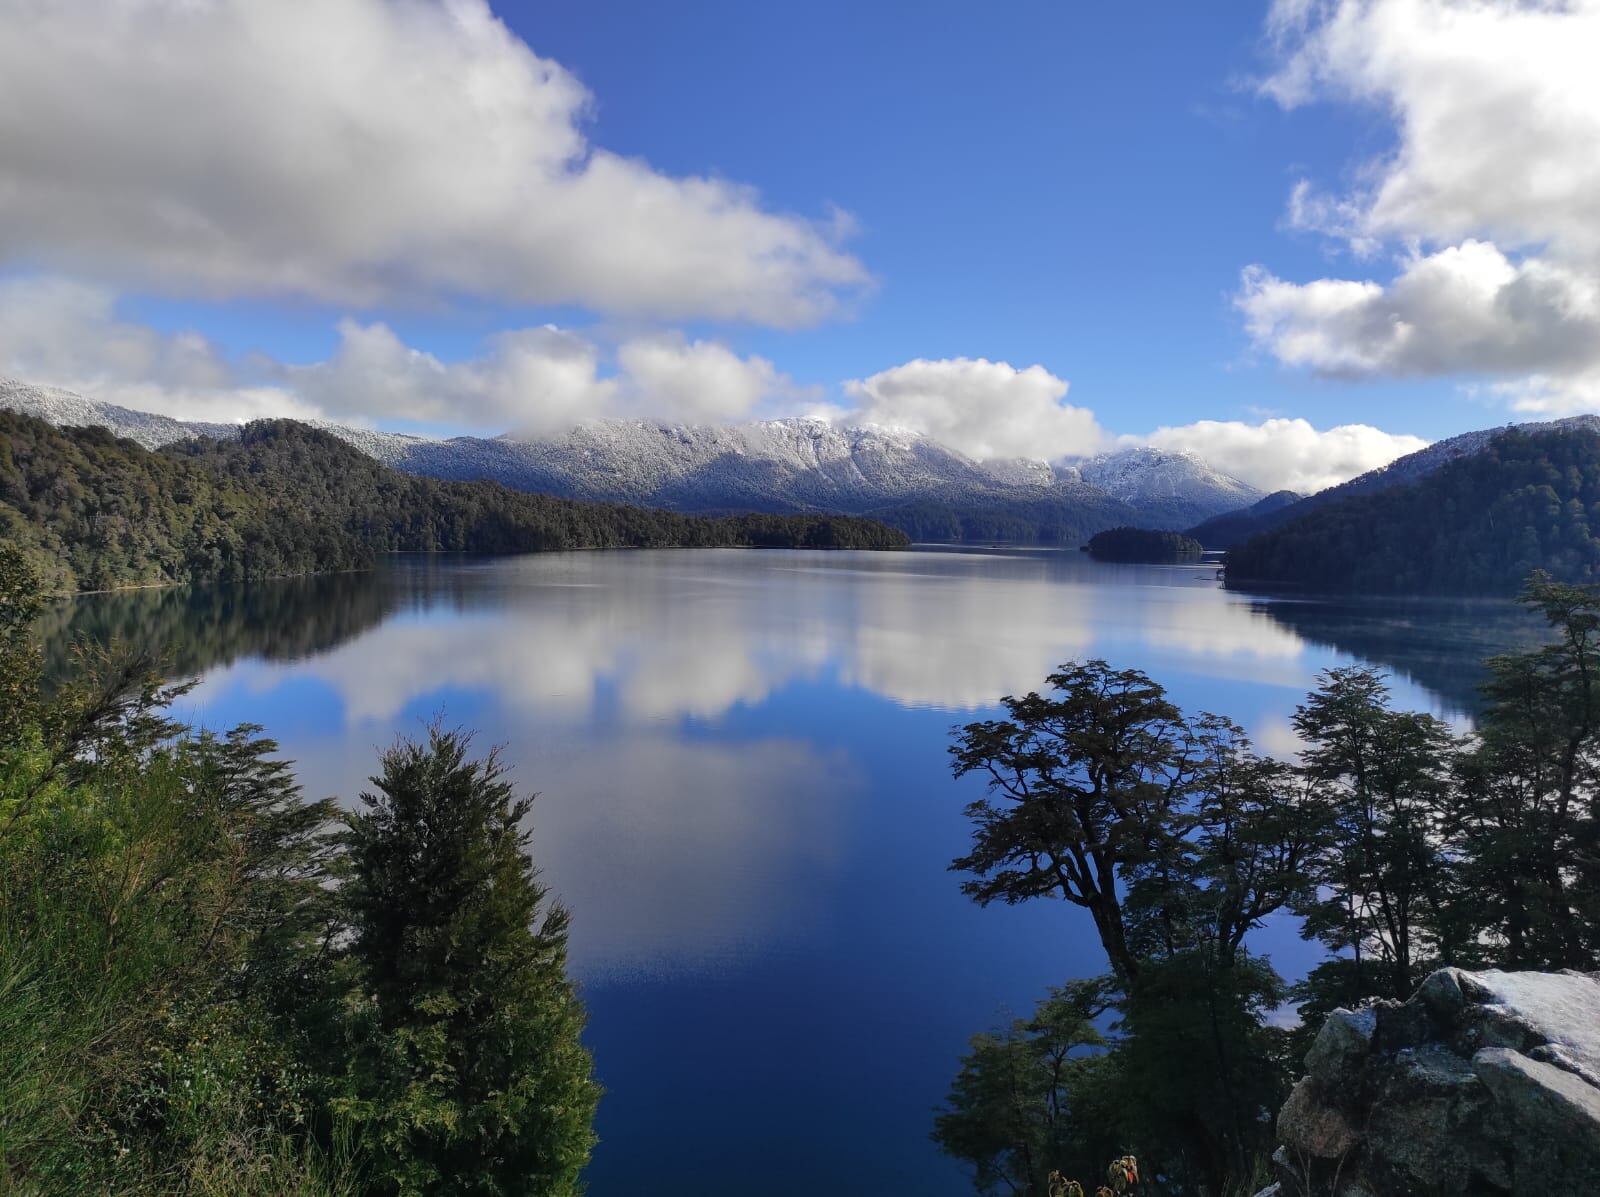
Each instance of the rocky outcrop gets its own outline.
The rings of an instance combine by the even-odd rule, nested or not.
[[[1381,1001],[1356,1011],[1336,1010],[1324,1023],[1306,1059],[1307,1070],[1278,1115],[1277,1182],[1257,1197],[1402,1197],[1441,1194],[1463,1197],[1539,1194],[1543,1197],[1590,1197],[1600,1193],[1600,974],[1477,972],[1448,969],[1434,973],[1405,1003]]]

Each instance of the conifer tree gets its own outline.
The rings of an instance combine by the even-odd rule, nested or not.
[[[598,1094],[588,1053],[578,1041],[584,1014],[565,970],[568,913],[549,901],[527,854],[529,799],[516,798],[495,755],[470,760],[468,736],[434,727],[424,743],[402,742],[385,752],[362,811],[349,817],[350,878],[343,888],[363,1009],[354,1026],[362,1041],[348,1110],[362,1126],[381,1192],[558,1196],[579,1192],[578,1177],[594,1142],[591,1125]]]

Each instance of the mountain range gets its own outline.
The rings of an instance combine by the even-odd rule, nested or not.
[[[743,511],[790,513],[825,511],[873,515],[924,539],[1022,539],[1077,544],[1096,531],[1120,525],[1154,528],[1184,527],[1250,505],[1263,497],[1254,487],[1213,468],[1195,453],[1138,447],[1057,464],[1028,460],[976,461],[922,435],[872,427],[839,427],[815,419],[777,419],[734,425],[687,425],[635,420],[595,420],[554,438],[486,437],[425,438],[312,421],[379,462],[409,473],[448,480],[494,480],[518,490],[700,513]],[[70,391],[0,379],[0,405],[59,425],[99,425],[149,448],[197,436],[225,438],[239,435],[236,425],[180,421],[95,400]]]

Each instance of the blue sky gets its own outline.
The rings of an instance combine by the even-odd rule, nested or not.
[[[1278,0],[1278,4],[594,3],[350,0],[261,11],[226,0],[199,7],[95,0],[65,13],[29,9],[0,66],[6,144],[0,199],[0,372],[186,416],[314,415],[430,432],[517,430],[549,435],[595,414],[721,420],[812,412],[909,427],[979,456],[1066,456],[1144,439],[1203,452],[1257,484],[1330,480],[1458,430],[1600,406],[1600,219],[1593,206],[1600,105],[1587,63],[1600,48],[1597,7],[1429,0]]]

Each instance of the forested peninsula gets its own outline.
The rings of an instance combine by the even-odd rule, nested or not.
[[[37,418],[0,411],[0,540],[16,545],[49,590],[61,592],[190,582],[231,581],[367,568],[385,553],[450,551],[492,554],[548,550],[639,547],[904,548],[907,536],[871,519],[826,515],[738,515],[707,517],[522,493],[491,482],[445,482],[398,473],[321,430],[291,421],[259,421],[246,426],[236,440],[188,440],[152,451],[98,428],[57,428]]]
[[[1584,426],[1532,431],[1508,429],[1477,452],[1446,464],[1415,482],[1315,506],[1283,525],[1256,535],[1229,549],[1224,563],[1229,586],[1264,587],[1287,586],[1311,591],[1380,594],[1513,595],[1531,571],[1543,570],[1564,583],[1600,583],[1600,433]]]

